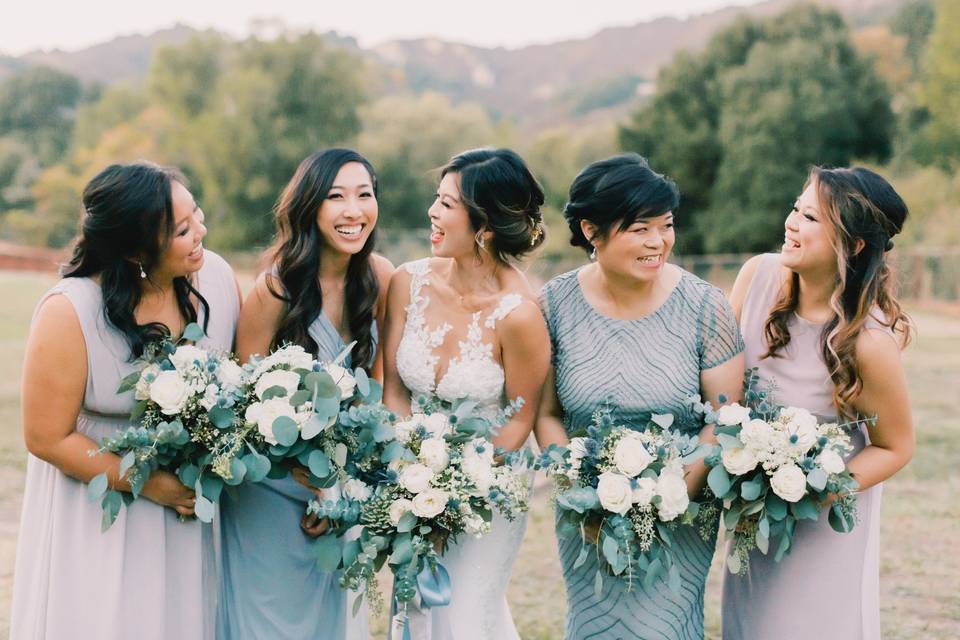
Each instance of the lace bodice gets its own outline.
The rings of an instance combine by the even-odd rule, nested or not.
[[[424,288],[430,284],[430,259],[426,258],[403,266],[411,274],[410,299],[406,309],[406,321],[396,357],[397,370],[404,384],[411,393],[411,397],[434,395],[447,402],[466,398],[475,401],[481,410],[496,411],[504,404],[504,371],[500,363],[493,357],[493,344],[484,340],[485,329],[493,330],[497,322],[505,317],[523,301],[519,294],[508,294],[503,296],[494,310],[485,317],[483,311],[473,312],[464,340],[459,341],[458,355],[451,359],[441,379],[436,380],[439,357],[433,351],[444,342],[447,335],[454,327],[446,321],[432,328],[427,325],[424,314],[431,302]]]

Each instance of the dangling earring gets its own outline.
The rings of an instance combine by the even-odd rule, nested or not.
[[[597,257],[597,250],[596,246],[593,246],[593,248],[590,254],[590,260],[592,261],[596,261]]]
[[[475,242],[482,251],[485,247],[485,239],[483,238],[482,231],[478,231],[475,237]]]
[[[140,278],[142,279],[146,279],[147,275],[143,267],[142,262],[138,261]]]

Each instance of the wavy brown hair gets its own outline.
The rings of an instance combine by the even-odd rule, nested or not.
[[[824,327],[821,336],[821,353],[834,385],[833,402],[841,416],[854,420],[857,413],[851,404],[863,388],[856,362],[856,340],[871,316],[895,333],[904,347],[909,342],[913,329],[912,321],[902,309],[895,295],[895,284],[887,256],[893,245],[892,237],[901,231],[908,215],[907,205],[886,180],[872,171],[861,167],[830,169],[816,167],[811,170],[805,186],[815,185],[820,211],[833,227],[834,234],[831,240],[837,259],[836,282],[829,304],[834,314]],[[791,340],[787,323],[799,303],[799,275],[793,272],[785,285],[765,324],[765,335],[769,350],[763,357],[775,357]]]
[[[276,270],[275,277],[266,277],[270,293],[285,303],[276,333],[271,343],[271,349],[287,343],[295,343],[316,354],[318,346],[309,333],[309,327],[323,311],[323,299],[320,283],[320,260],[322,252],[327,250],[317,224],[318,212],[340,170],[345,164],[356,162],[364,166],[370,175],[375,197],[377,192],[376,175],[370,162],[354,150],[331,148],[311,155],[302,161],[274,207],[278,230],[274,245],[267,251]],[[373,333],[374,311],[379,289],[370,258],[375,244],[376,232],[374,227],[361,250],[350,258],[345,279],[345,313],[350,334],[357,343],[352,353],[352,366],[371,367],[375,353]]]

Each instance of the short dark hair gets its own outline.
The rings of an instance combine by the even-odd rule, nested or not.
[[[680,201],[679,190],[673,181],[651,169],[646,159],[635,153],[625,153],[592,163],[583,168],[571,185],[567,202],[564,207],[564,214],[571,233],[570,245],[582,247],[588,252],[592,251],[591,238],[587,238],[581,228],[581,221],[586,220],[594,224],[598,230],[596,235],[602,238],[607,236],[614,225],[619,224],[619,230],[624,230],[637,221],[660,216],[677,209]]]
[[[504,148],[482,148],[463,152],[452,158],[441,170],[441,179],[449,173],[459,174],[461,199],[467,210],[473,229],[477,231],[485,228],[494,233],[490,248],[497,259],[505,263],[509,257],[520,258],[541,244],[544,240],[541,207],[544,203],[544,192],[522,158],[512,150]]]

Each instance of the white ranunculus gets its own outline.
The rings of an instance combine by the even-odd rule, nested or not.
[[[449,461],[448,447],[446,442],[441,438],[430,438],[422,441],[419,454],[419,460],[434,471],[438,472],[444,469],[448,465]]]
[[[815,460],[827,474],[835,474],[842,473],[846,467],[844,460],[837,452],[832,449],[824,449]]]
[[[777,469],[772,476],[770,480],[771,487],[775,494],[784,500],[793,503],[798,501],[804,496],[806,489],[806,477],[800,467],[794,464],[786,464]]]
[[[656,481],[651,478],[640,478],[635,481],[635,486],[632,491],[632,503],[641,507],[645,507],[649,505],[656,492]]]
[[[214,407],[217,403],[219,395],[219,388],[214,384],[209,384],[205,389],[203,398],[201,399],[200,404],[208,411]]]
[[[717,412],[717,422],[721,425],[731,426],[746,423],[750,418],[750,412],[749,408],[739,405],[739,403],[732,403],[721,407]]]
[[[273,421],[282,416],[288,417],[295,421],[299,420],[298,416],[286,398],[272,398],[265,401],[252,403],[245,412],[245,419],[249,422],[256,424],[259,432],[269,444],[274,445],[278,443],[273,431]]]
[[[655,458],[649,453],[640,439],[627,434],[618,441],[614,453],[614,462],[618,470],[628,477],[634,477],[641,473]]]
[[[432,488],[419,493],[413,500],[413,513],[419,517],[428,519],[433,518],[442,513],[446,507],[448,500],[448,494],[444,491],[436,488]]]
[[[447,416],[441,413],[431,413],[433,414],[419,416],[419,420],[424,426],[427,432],[433,437],[441,437],[451,432],[451,427]]]
[[[751,448],[747,447],[740,448],[724,449],[721,455],[724,468],[731,474],[737,476],[743,475],[755,469],[759,461]]]
[[[245,382],[245,375],[242,367],[232,360],[226,359],[220,362],[217,372],[217,377],[224,386],[239,388],[243,386]]]
[[[324,369],[332,378],[338,387],[340,394],[340,399],[345,400],[351,398],[355,392],[356,382],[354,376],[345,368],[334,363],[328,363],[323,365]]]
[[[802,408],[792,407],[786,407],[781,412],[781,417],[787,420],[787,430],[789,434],[797,436],[797,442],[791,444],[802,453],[806,453],[815,444],[818,437],[818,425],[816,417],[806,410]]]
[[[169,355],[169,359],[178,371],[184,372],[192,369],[201,368],[207,363],[208,357],[207,353],[203,350],[193,345],[187,345],[178,346],[174,353]]]
[[[343,485],[343,493],[350,499],[361,501],[367,500],[372,495],[372,490],[367,484],[360,480],[355,478],[349,478]]]
[[[293,371],[281,370],[275,370],[264,373],[257,381],[254,387],[254,391],[258,399],[262,399],[265,392],[269,389],[276,386],[285,389],[287,401],[289,402],[289,397],[295,393],[300,384],[300,375]]]
[[[625,515],[632,506],[632,490],[630,479],[619,473],[607,471],[598,476],[597,495],[603,508],[611,512]]]
[[[149,392],[151,383],[155,380],[161,371],[160,367],[154,364],[150,364],[142,370],[138,379],[135,389],[135,396],[136,400],[149,400],[150,396]]]
[[[390,521],[393,526],[397,526],[404,514],[413,511],[413,503],[410,499],[401,498],[393,501],[388,510]]]
[[[419,463],[415,463],[409,465],[402,470],[400,474],[399,481],[400,485],[412,493],[418,494],[427,489],[434,476],[433,471],[428,467]]]
[[[149,399],[158,405],[163,415],[175,415],[184,409],[190,397],[191,391],[190,385],[183,379],[177,370],[160,372],[149,388]]]
[[[751,419],[743,424],[743,426],[739,434],[739,438],[745,446],[755,450],[760,450],[768,448],[774,440],[774,430],[768,423],[760,419]]]
[[[687,486],[681,474],[670,472],[662,472],[658,478],[656,486],[656,493],[661,499],[658,508],[658,514],[661,521],[670,521],[683,514],[689,506],[689,500]]]

